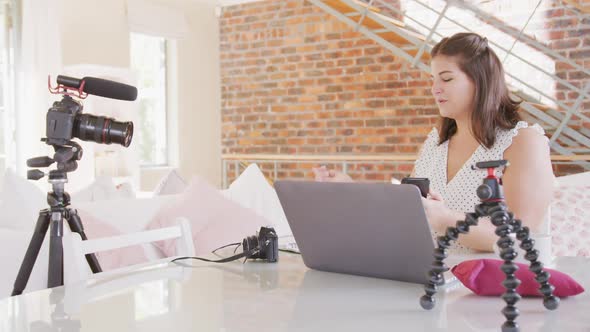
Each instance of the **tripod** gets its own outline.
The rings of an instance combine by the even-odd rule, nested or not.
[[[12,296],[20,295],[25,288],[47,232],[50,228],[49,264],[48,273],[48,288],[56,287],[63,285],[64,278],[63,245],[62,241],[63,233],[63,220],[66,219],[72,232],[79,233],[83,241],[87,239],[81,220],[76,210],[69,207],[70,201],[70,195],[64,191],[64,186],[67,181],[67,172],[74,171],[77,167],[76,160],[80,160],[83,152],[81,146],[71,140],[63,145],[53,145],[55,152],[53,159],[46,156],[34,158],[27,160],[27,167],[47,167],[57,161],[57,169],[48,171],[48,181],[52,186],[52,191],[47,194],[47,201],[50,207],[40,211],[32,237],[15,281]],[[93,273],[103,272],[94,254],[87,254],[86,259]],[[38,180],[47,174],[37,169],[27,171],[27,178],[31,180]]]
[[[82,327],[79,319],[75,319],[64,310],[64,289],[55,289],[54,287],[49,295],[49,300],[52,306],[53,304],[53,309],[50,315],[51,320],[48,322],[42,320],[30,322],[30,332],[73,332],[80,331]]]
[[[434,261],[428,274],[429,281],[425,286],[425,295],[420,298],[421,307],[429,311],[435,304],[434,296],[438,287],[444,283],[442,273],[450,269],[442,262],[448,255],[448,249],[451,241],[456,241],[460,234],[468,234],[470,226],[477,226],[479,217],[489,216],[493,225],[497,227],[494,233],[500,237],[496,243],[501,250],[500,256],[504,261],[501,267],[506,277],[503,283],[506,290],[502,297],[507,305],[502,311],[507,320],[502,326],[502,332],[514,332],[519,331],[519,327],[515,320],[519,316],[519,311],[515,305],[522,297],[516,292],[516,288],[521,284],[514,274],[519,268],[512,262],[517,256],[517,252],[513,249],[514,242],[508,234],[515,233],[522,249],[526,250],[525,259],[530,261],[529,270],[536,274],[535,280],[540,284],[539,291],[544,295],[543,303],[546,309],[553,310],[559,306],[559,298],[553,295],[554,288],[549,282],[550,274],[543,270],[543,263],[537,260],[540,252],[534,248],[534,240],[530,238],[530,231],[528,227],[523,227],[521,221],[513,218],[513,214],[508,211],[504,198],[501,179],[497,178],[494,173],[496,168],[508,166],[508,162],[504,159],[495,161],[479,162],[471,169],[487,169],[487,176],[477,190],[477,195],[482,203],[475,206],[475,213],[466,213],[466,219],[458,221],[455,227],[448,227],[445,235],[437,238],[438,247],[434,251]]]

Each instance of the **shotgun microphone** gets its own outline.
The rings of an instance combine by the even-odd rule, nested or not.
[[[114,99],[132,101],[136,100],[137,96],[137,88],[133,86],[100,78],[90,77],[86,77],[79,79],[61,75],[57,75],[57,83],[67,87],[79,89],[82,87],[82,92],[93,95]]]

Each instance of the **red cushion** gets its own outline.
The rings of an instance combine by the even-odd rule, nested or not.
[[[506,290],[502,284],[506,277],[501,268],[503,261],[495,259],[479,259],[473,260],[465,261],[453,267],[451,271],[464,285],[478,295],[502,295]],[[566,274],[552,269],[543,269],[550,273],[549,283],[555,287],[554,295],[561,297],[572,296],[584,292],[584,288],[572,278]],[[535,279],[535,274],[528,269],[528,265],[520,263],[515,263],[520,268],[515,272],[515,276],[522,282],[516,290],[521,296],[543,296],[538,290],[540,286]]]

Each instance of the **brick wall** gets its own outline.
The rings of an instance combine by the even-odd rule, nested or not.
[[[544,29],[548,38],[546,44],[553,50],[584,68],[590,71],[590,15],[583,16],[578,11],[557,6],[548,12],[546,24],[538,30]],[[582,90],[590,83],[590,76],[578,68],[573,67],[565,62],[557,60],[555,68],[555,75]],[[586,116],[590,116],[590,98],[584,97],[579,101],[581,95],[562,84],[556,84],[556,97],[569,107],[579,105],[578,109]],[[566,174],[586,171],[581,166],[570,164],[556,164],[554,167],[557,174]],[[578,131],[581,127],[590,127],[590,121],[582,120],[574,114],[568,125]],[[563,139],[558,139],[558,143],[564,144]],[[586,92],[590,95],[590,89]]]
[[[314,154],[362,155],[367,154],[416,154],[426,135],[438,120],[438,112],[430,91],[429,75],[412,67],[409,63],[396,57],[390,52],[306,1],[299,0],[263,1],[224,8],[220,22],[222,93],[222,138],[223,153]],[[590,45],[588,19],[579,18],[553,3],[539,27],[549,31],[550,40],[544,41],[551,47],[559,50],[588,68],[590,60]],[[394,176],[405,176],[412,170],[412,163],[364,163],[349,164],[347,172],[357,179],[382,181]],[[311,176],[310,168],[316,163],[277,163],[278,178],[298,178]],[[578,86],[589,79],[579,71],[557,62],[555,72]],[[567,94],[558,89],[558,97],[570,103],[577,97],[573,94]],[[273,176],[274,163],[264,163],[263,170]],[[234,175],[233,163],[228,164],[229,179]],[[590,110],[587,99],[585,109]]]

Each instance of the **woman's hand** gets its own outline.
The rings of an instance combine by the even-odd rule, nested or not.
[[[444,232],[449,225],[452,220],[453,216],[453,211],[446,207],[443,200],[441,195],[431,189],[430,189],[429,193],[428,198],[422,198],[423,205],[425,210],[425,213],[429,223],[434,230],[438,232]]]
[[[445,234],[448,227],[455,227],[457,222],[461,220],[465,220],[466,216],[464,212],[455,211],[447,208],[440,194],[431,190],[427,198],[422,198],[423,204],[428,221],[433,230],[441,234]],[[495,227],[490,223],[481,223],[478,227],[472,228],[468,234],[462,235],[459,239],[460,244],[468,248],[479,251],[490,252],[493,244],[497,239],[495,235]]]
[[[311,168],[315,175],[315,181],[320,182],[353,182],[351,177],[344,173],[333,170],[329,170],[324,166],[316,168]]]

